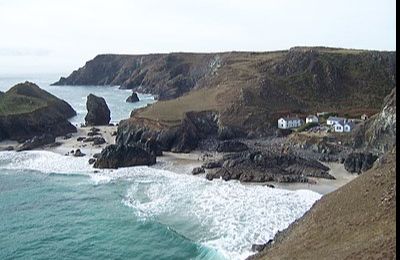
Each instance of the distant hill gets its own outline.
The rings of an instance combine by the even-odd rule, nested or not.
[[[69,123],[67,119],[77,114],[68,103],[41,89],[35,84],[30,82],[26,82],[15,85],[6,92],[0,94],[0,140],[7,139],[22,141],[37,135],[49,133],[55,136],[61,135],[72,132],[76,132],[76,128]]]
[[[117,85],[137,91],[155,94],[162,101],[138,112],[134,116],[152,120],[169,125],[180,124],[185,112],[211,110],[219,112],[221,123],[245,129],[264,131],[276,125],[276,120],[280,115],[293,114],[304,115],[321,111],[336,111],[340,114],[352,114],[359,115],[364,112],[371,114],[378,112],[384,98],[396,84],[396,53],[360,50],[317,47],[294,47],[289,50],[270,52],[183,53],[136,55],[99,55],[66,78],[61,78],[55,85]]]

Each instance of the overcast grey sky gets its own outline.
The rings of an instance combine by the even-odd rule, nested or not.
[[[131,54],[180,51],[203,52],[229,51],[233,50],[264,51],[286,49],[295,46],[326,46],[365,49],[386,50],[395,50],[396,37],[395,12],[396,0],[339,0],[333,1],[311,0],[191,0],[116,0],[110,1],[92,0],[0,0],[0,74],[15,73],[55,73],[68,74],[99,53],[122,53]]]

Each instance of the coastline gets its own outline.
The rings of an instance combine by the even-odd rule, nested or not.
[[[77,138],[86,136],[90,131],[91,127],[77,127],[77,132],[72,134],[70,138],[66,139],[62,136],[56,138],[57,146],[47,145],[41,148],[33,149],[48,151],[68,156],[72,156],[71,151],[73,150],[80,149],[88,160],[96,153],[100,153],[103,148],[111,144],[115,144],[115,136],[112,134],[117,130],[117,126],[96,126],[100,131],[101,135],[107,142],[100,145],[94,145],[90,142],[77,141]],[[330,168],[329,173],[335,177],[335,180],[309,177],[314,183],[290,183],[268,182],[261,183],[251,182],[241,182],[245,185],[261,185],[259,186],[273,185],[275,188],[294,191],[297,190],[309,190],[324,195],[334,191],[356,178],[357,174],[348,173],[344,168],[343,164],[331,162],[329,163],[322,163]],[[219,153],[212,153],[196,150],[189,153],[183,153],[163,152],[163,156],[157,157],[157,163],[150,168],[167,170],[175,173],[192,175],[193,168],[199,167],[209,158],[215,159],[223,155]],[[19,145],[16,141],[5,140],[0,143],[0,150],[12,145],[14,149]],[[206,173],[196,175],[195,177],[204,178]]]

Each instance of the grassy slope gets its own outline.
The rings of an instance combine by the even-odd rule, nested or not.
[[[0,116],[4,116],[21,114],[30,113],[39,109],[47,106],[51,104],[59,101],[55,96],[41,89],[36,85],[30,82],[26,82],[15,85],[6,92],[0,96]]]
[[[370,170],[336,191],[325,196],[313,206],[311,210],[302,218],[290,227],[285,236],[268,250],[258,255],[257,259],[390,259],[396,259],[396,196],[395,192],[396,182],[396,153],[394,151],[386,156],[384,163]]]
[[[369,57],[365,51],[340,49],[313,48],[319,52],[316,59],[318,73],[311,70],[307,64],[302,68],[298,68],[303,57],[291,60],[287,57],[288,51],[256,53],[244,53],[238,52],[220,54],[222,62],[221,66],[214,75],[209,77],[206,82],[202,82],[198,87],[205,90],[201,93],[197,90],[192,91],[182,97],[165,102],[159,102],[139,112],[136,116],[171,124],[179,123],[184,112],[215,109],[222,112],[222,120],[228,124],[240,126],[256,126],[274,124],[277,117],[290,113],[295,113],[300,115],[322,111],[337,111],[341,114],[347,113],[359,115],[365,112],[372,114],[378,112],[383,98],[392,82],[382,71],[387,69],[378,68],[375,73],[374,68],[364,64],[372,62],[373,58]],[[328,75],[338,73],[340,78],[335,86],[328,87],[330,83],[323,82],[311,88],[314,72],[326,76],[326,68],[331,69]],[[282,64],[288,67],[289,75],[279,75],[274,72],[274,67]],[[244,103],[242,99],[243,93],[249,97],[250,102]],[[335,68],[344,68],[345,74],[337,72]]]

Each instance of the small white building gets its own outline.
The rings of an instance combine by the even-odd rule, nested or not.
[[[334,132],[341,132],[339,133],[345,132],[347,133],[352,131],[354,127],[354,122],[352,121],[348,121],[340,120],[342,121],[335,122],[333,125]]]
[[[331,125],[331,126],[341,121],[346,122],[346,118],[339,117],[335,117],[332,116],[328,117],[328,118],[326,122],[327,125]]]
[[[306,123],[318,123],[319,121],[318,117],[314,115],[308,115],[306,118]]]
[[[364,114],[361,115],[361,120],[367,120],[368,119],[368,115]]]
[[[278,128],[283,129],[290,129],[300,127],[303,123],[304,121],[297,117],[287,117],[283,118],[283,117],[278,119]]]

